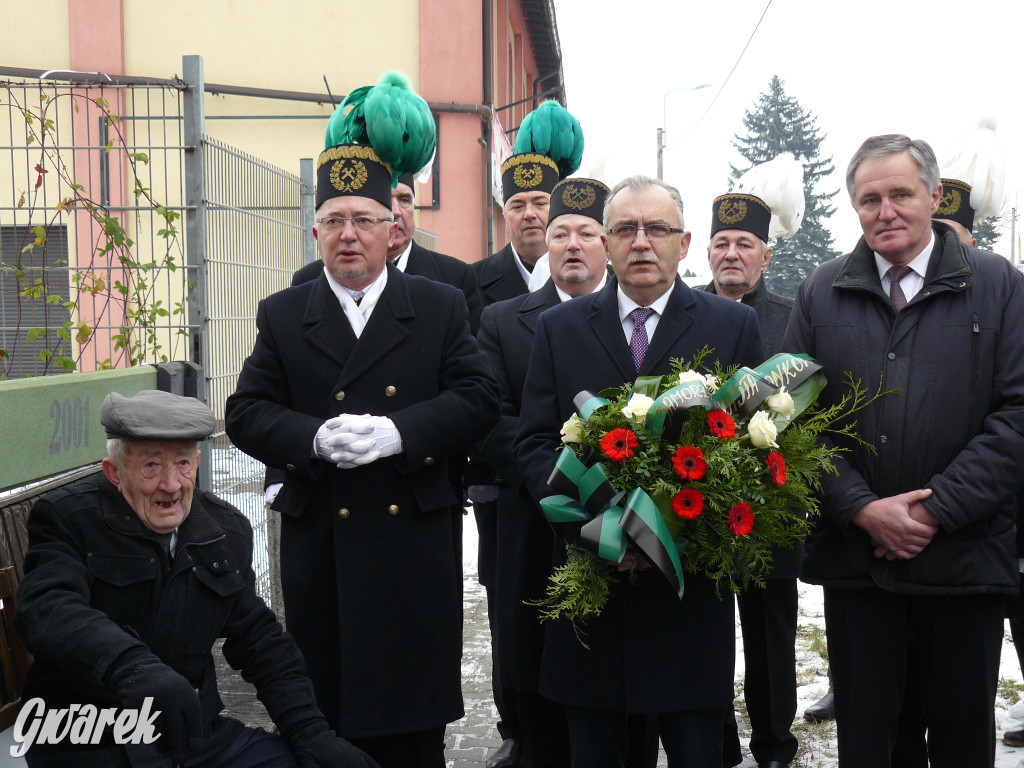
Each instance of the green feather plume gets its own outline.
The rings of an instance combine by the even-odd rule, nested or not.
[[[383,75],[376,86],[367,86],[354,90],[337,109],[328,122],[324,146],[329,147],[344,143],[369,144],[381,159],[392,167],[393,186],[403,174],[417,173],[432,159],[435,143],[435,123],[427,103],[413,90],[407,77],[398,71],[389,71]]]
[[[337,108],[329,120],[325,134],[325,149],[342,144],[368,144],[364,115],[364,102],[372,86],[364,86],[351,92]]]
[[[525,118],[519,128],[514,147],[514,153],[533,152],[547,156],[557,164],[561,178],[566,178],[578,169],[582,158],[584,147],[583,131],[577,119],[556,101],[546,100]]]

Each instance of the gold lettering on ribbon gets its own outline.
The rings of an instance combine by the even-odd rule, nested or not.
[[[737,384],[740,394],[738,400],[738,404],[742,406],[743,402],[758,393],[757,378],[749,372],[743,374]]]
[[[778,389],[782,386],[786,385],[790,380],[794,378],[807,367],[808,361],[796,357],[792,357],[783,361],[774,369],[769,373],[763,376],[763,380],[772,385],[774,389]]]

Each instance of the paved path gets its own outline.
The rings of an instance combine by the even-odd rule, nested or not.
[[[466,576],[464,601],[465,615],[464,621],[463,688],[466,716],[448,727],[446,741],[447,768],[480,768],[484,765],[487,755],[501,743],[495,727],[497,716],[491,699],[489,634],[485,593],[473,573]],[[272,726],[266,711],[256,697],[254,689],[227,665],[220,651],[214,653],[218,668],[218,684],[227,714],[251,726],[261,726],[269,730]]]

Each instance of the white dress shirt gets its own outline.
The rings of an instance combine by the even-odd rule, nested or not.
[[[634,323],[630,313],[641,306],[625,295],[620,284],[617,291],[619,317],[627,344],[631,341]],[[645,327],[649,343],[653,336],[661,316],[664,311],[674,286],[674,282],[665,293],[648,306],[654,311],[646,321]]]
[[[928,245],[912,261],[907,264],[912,270],[899,283],[908,303],[921,290],[928,267],[928,263],[936,241],[935,234],[933,229]],[[881,281],[883,291],[889,296],[891,281],[887,272],[894,265],[876,252],[874,257]]]

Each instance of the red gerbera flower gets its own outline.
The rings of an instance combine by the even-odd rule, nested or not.
[[[729,439],[734,437],[735,433],[735,423],[732,418],[726,411],[719,409],[714,409],[708,412],[707,416],[710,432],[717,437],[721,439]]]
[[[700,449],[693,446],[681,446],[675,452],[672,458],[672,464],[677,474],[684,480],[693,481],[701,479],[705,475],[706,469],[705,455]]]
[[[623,461],[631,457],[638,446],[637,438],[634,432],[625,428],[616,428],[605,434],[601,441],[601,448],[604,454],[610,459],[617,462]]]
[[[786,468],[784,458],[778,451],[773,451],[769,453],[766,461],[775,484],[779,486],[784,486],[786,482]]]
[[[672,509],[679,517],[685,520],[693,519],[697,517],[702,513],[703,505],[703,498],[701,493],[695,489],[691,488],[684,488],[672,498]]]
[[[749,504],[745,501],[741,501],[732,508],[729,513],[729,526],[736,537],[749,535],[754,525],[754,517]]]

